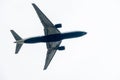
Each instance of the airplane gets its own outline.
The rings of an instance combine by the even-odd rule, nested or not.
[[[32,5],[36,12],[41,22],[44,27],[44,34],[46,35],[42,36],[38,36],[25,39],[22,39],[14,30],[10,30],[12,34],[16,41],[13,43],[17,43],[16,44],[15,54],[17,54],[21,48],[24,42],[25,43],[31,44],[34,43],[46,43],[47,51],[45,63],[43,71],[44,70],[46,70],[54,56],[57,50],[65,50],[65,46],[60,46],[60,45],[62,41],[62,40],[67,39],[73,38],[80,37],[86,34],[87,34],[87,32],[81,31],[77,31],[62,33],[57,29],[62,27],[62,24],[56,24],[54,25],[46,16],[36,5],[37,4],[32,3]]]

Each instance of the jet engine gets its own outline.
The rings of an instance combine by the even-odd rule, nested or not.
[[[59,49],[57,50],[65,50],[65,46],[61,46],[57,48]]]
[[[61,28],[62,26],[62,24],[55,24],[56,29],[57,28]]]

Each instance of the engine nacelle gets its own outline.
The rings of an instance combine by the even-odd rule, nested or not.
[[[57,28],[61,28],[62,26],[62,24],[55,24],[56,29]]]
[[[65,50],[65,46],[61,46],[57,48],[59,49],[57,50]]]

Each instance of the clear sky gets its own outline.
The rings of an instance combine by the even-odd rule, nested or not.
[[[1,35],[0,44],[0,80],[120,80],[120,24],[120,0],[0,0],[0,37]],[[57,51],[57,52],[47,70],[43,71],[44,64],[46,55],[46,45],[42,43],[43,44],[24,44],[20,51],[17,55],[14,54],[15,48],[14,39],[10,32],[11,29],[13,29],[23,38],[35,36],[44,35],[43,28],[35,11],[31,4],[31,3],[35,3],[46,15],[54,24],[62,23],[63,27],[59,29],[61,32],[74,31],[85,31],[89,33],[82,37],[74,39],[68,40],[63,41],[61,45],[66,47],[66,51]]]

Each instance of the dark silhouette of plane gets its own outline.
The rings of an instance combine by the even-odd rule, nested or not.
[[[62,40],[67,39],[73,38],[80,37],[86,34],[86,32],[82,31],[77,31],[65,33],[61,33],[57,28],[61,28],[62,26],[62,24],[56,24],[54,25],[42,12],[34,3],[32,4],[41,22],[44,27],[44,32],[45,36],[41,36],[33,37],[26,39],[22,39],[14,30],[10,30],[14,37],[16,41],[13,43],[16,43],[16,48],[15,52],[16,54],[18,53],[20,49],[24,42],[25,43],[31,43],[29,44],[34,43],[38,43],[45,42],[47,47],[47,52],[46,59],[44,67],[44,70],[47,69],[47,68],[51,61],[57,50],[64,50],[65,48],[64,46],[60,46]]]

